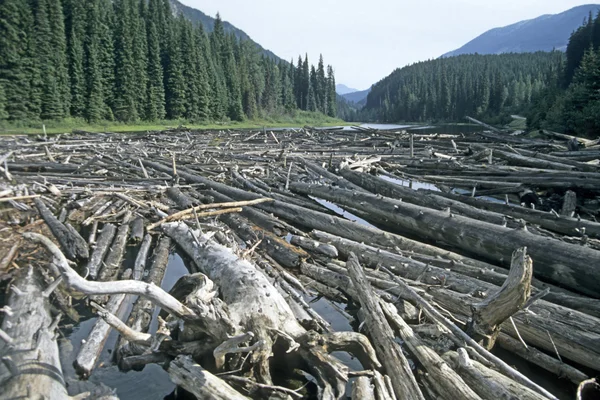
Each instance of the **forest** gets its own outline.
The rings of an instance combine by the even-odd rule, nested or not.
[[[399,69],[373,86],[364,109],[357,114],[359,118],[389,122],[407,121],[414,122],[449,121],[461,121],[466,116],[478,117],[491,122],[499,121],[513,113],[519,113],[528,108],[537,95],[547,89],[559,74],[564,56],[560,51],[517,54],[487,55],[464,55],[421,62]]]
[[[528,113],[528,124],[530,128],[535,129],[543,128],[591,137],[597,136],[600,129],[600,13],[594,18],[591,14],[583,25],[572,34],[566,52],[566,60],[559,76],[544,90],[534,99],[534,103]]]
[[[212,33],[205,32],[201,24],[195,26],[181,15],[175,16],[167,0],[1,0],[0,5],[0,123],[78,118],[90,121],[119,121],[126,122],[163,120],[218,121],[251,119],[305,110],[335,116],[337,111],[334,72],[331,66],[325,67],[322,55],[316,67],[309,64],[308,57],[299,57],[296,64],[265,56],[250,42],[238,40],[233,34],[225,34],[219,15]]]

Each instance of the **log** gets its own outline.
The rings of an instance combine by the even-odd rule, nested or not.
[[[40,198],[35,198],[34,201],[40,214],[47,224],[55,237],[63,249],[66,255],[72,260],[80,260],[89,258],[89,249],[87,243],[75,229],[68,223],[64,224],[59,221],[46,206]]]
[[[387,321],[376,296],[367,280],[363,270],[354,254],[350,254],[347,264],[351,279],[365,313],[366,323],[377,354],[389,375],[394,376],[392,383],[396,397],[403,399],[424,399],[414,376],[400,346],[395,340],[395,336]]]
[[[514,315],[514,320],[520,333],[528,343],[551,352],[555,352],[553,344],[548,341],[548,332],[552,336],[560,354],[578,363],[595,369],[599,367],[595,361],[600,355],[594,343],[600,339],[600,331],[597,327],[600,322],[597,318],[541,300],[529,306],[532,313],[520,312]],[[396,254],[339,238],[333,238],[318,234],[320,238],[334,244],[342,256],[348,257],[351,252],[358,254],[361,262],[374,268],[388,267],[404,278],[430,285],[429,294],[437,301],[452,311],[468,316],[472,314],[471,305],[475,304],[476,298],[471,294],[484,293],[496,293],[499,287],[440,268],[419,263]],[[516,337],[516,332],[509,321],[503,324],[502,329]],[[466,295],[449,294],[452,290]],[[341,281],[338,285],[343,288],[348,285]],[[445,289],[436,289],[441,283]],[[303,269],[302,273],[309,274],[310,272]],[[382,289],[389,289],[388,285]]]
[[[505,217],[501,214],[479,209],[461,202],[436,195],[432,192],[422,192],[407,188],[368,174],[352,171],[348,169],[341,169],[340,174],[350,181],[358,185],[372,193],[404,201],[410,203],[437,210],[445,210],[449,209],[453,212],[472,218],[496,224],[502,225],[507,222]]]
[[[351,398],[354,400],[375,400],[374,391],[369,378],[365,376],[359,376],[354,382],[352,388]]]
[[[29,232],[21,234],[24,238],[35,243],[44,245],[53,258],[53,262],[59,269],[68,287],[88,295],[98,295],[131,294],[147,297],[164,310],[184,320],[193,321],[199,318],[192,310],[158,287],[137,281],[129,281],[101,282],[87,281],[76,273],[68,264],[67,260],[58,247],[50,240],[45,236]]]
[[[564,378],[568,379],[573,383],[577,385],[584,380],[588,379],[587,375],[573,367],[530,346],[526,348],[520,341],[513,338],[505,333],[500,333],[496,343],[502,348],[513,353],[530,362],[554,374],[560,378]]]
[[[527,249],[523,248],[514,252],[512,258],[510,271],[508,276],[502,287],[495,293],[489,296],[483,301],[472,306],[473,317],[468,327],[468,331],[472,337],[478,338],[483,341],[483,345],[490,350],[494,347],[495,342],[500,331],[501,324],[524,307],[529,298],[531,291],[531,281],[533,273],[533,262],[527,254]]]
[[[575,166],[565,164],[553,161],[541,159],[503,151],[496,149],[494,151],[494,156],[506,160],[511,165],[521,166],[542,169],[546,169],[561,170],[570,171],[575,169]]]
[[[600,298],[600,280],[595,278],[600,272],[600,266],[596,262],[600,257],[600,252],[587,248],[566,243],[555,239],[538,236],[521,229],[515,230],[464,217],[458,216],[405,203],[391,199],[363,193],[351,192],[343,189],[298,183],[292,183],[290,188],[298,192],[320,197],[336,203],[354,207],[369,214],[374,220],[391,227],[404,230],[415,236],[443,242],[465,251],[504,265],[508,264],[514,249],[526,246],[538,266],[535,272],[539,277],[595,298]]]
[[[180,209],[184,209],[193,208],[194,204],[189,197],[182,193],[178,187],[169,187],[166,192],[168,197],[175,202]]]
[[[538,210],[529,209],[524,207],[491,202],[466,196],[449,193],[436,193],[437,195],[460,201],[471,205],[475,207],[500,213],[518,219],[522,219],[530,223],[555,232],[571,236],[580,236],[579,232],[584,228],[587,235],[594,238],[600,238],[600,223],[583,219],[567,217],[559,217],[551,213]]]
[[[87,338],[87,339],[81,347],[73,365],[78,375],[83,379],[89,378],[97,362],[109,336],[111,328],[109,324],[99,317]],[[127,296],[126,294],[114,294],[110,299],[106,305],[106,310],[113,315],[120,315]],[[131,270],[127,270],[124,277],[127,280],[131,275]]]
[[[193,361],[190,357],[181,355],[169,363],[167,370],[170,378],[176,385],[180,386],[200,399],[221,400],[247,400],[248,398],[244,396],[220,378],[212,374]]]
[[[64,381],[57,343],[55,329],[58,324],[58,319],[54,320],[50,313],[50,305],[47,296],[41,294],[44,290],[39,272],[31,267],[19,270],[12,284],[14,289],[8,297],[6,306],[10,307],[11,313],[5,314],[0,332],[0,351],[3,361],[0,365],[0,380],[2,384],[0,399],[6,399],[47,398],[52,399],[69,399]]]
[[[123,222],[118,229],[115,237],[101,269],[98,275],[98,280],[103,282],[112,281],[116,279],[120,271],[123,258],[125,251],[130,226],[128,222]]]
[[[104,258],[108,252],[110,246],[114,238],[116,231],[115,225],[107,223],[103,227],[96,243],[95,247],[89,260],[87,265],[87,269],[90,279],[96,279],[101,265]]]
[[[291,238],[291,244],[293,244],[303,248],[304,249],[315,253],[324,255],[333,258],[337,258],[338,254],[337,249],[333,246],[310,239],[305,237],[293,235]]]
[[[481,399],[446,362],[434,351],[425,345],[421,339],[417,336],[406,322],[402,319],[393,305],[380,300],[380,306],[384,313],[395,326],[407,347],[409,352],[414,355],[421,365],[427,372],[427,379],[436,392],[442,396],[454,399]]]
[[[144,236],[144,219],[141,217],[136,217],[130,224],[130,235],[129,242],[133,244],[139,244],[142,240]]]
[[[575,192],[568,190],[565,194],[563,200],[563,204],[560,213],[561,216],[572,217],[575,213],[577,205],[577,197]]]
[[[152,264],[147,275],[143,275],[143,282],[160,287],[165,274],[168,262],[171,239],[163,235],[159,241],[157,246],[154,251]],[[155,306],[149,299],[140,296],[135,302],[126,324],[135,331],[145,333],[148,331],[155,310]],[[126,339],[121,337],[117,343],[115,350],[116,361],[120,365],[122,359],[131,355],[136,355],[137,352],[129,346]]]
[[[444,359],[448,360],[469,385],[482,399],[491,400],[497,400],[498,398],[528,400],[543,400],[547,398],[514,381],[494,370],[487,367],[475,360],[471,360],[464,348],[460,348],[458,353],[450,352],[444,355]]]

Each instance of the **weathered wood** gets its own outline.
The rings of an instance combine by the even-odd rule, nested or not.
[[[111,326],[102,319],[98,318],[92,330],[83,344],[73,364],[77,373],[81,378],[86,379],[90,376],[98,360],[110,333]],[[127,294],[114,294],[110,299],[106,305],[106,309],[109,313],[118,315],[121,313]],[[127,270],[124,277],[127,280],[131,274],[131,270]]]
[[[193,320],[198,318],[196,314],[189,308],[182,304],[173,297],[158,287],[141,282],[135,281],[95,282],[86,280],[77,274],[69,265],[65,257],[57,246],[45,236],[29,232],[23,234],[23,237],[33,242],[44,245],[53,257],[53,262],[59,269],[67,285],[71,288],[88,295],[99,295],[130,294],[143,296],[150,299],[164,310],[177,316],[185,320]]]
[[[59,221],[46,206],[40,198],[36,198],[34,201],[39,212],[42,217],[46,222],[55,237],[68,257],[73,260],[88,259],[89,257],[89,249],[87,243],[75,229],[68,223],[64,224]]]
[[[104,259],[115,236],[116,230],[115,225],[107,223],[103,227],[97,240],[93,251],[87,265],[87,269],[90,279],[96,279],[99,270]]]
[[[497,400],[498,398],[530,400],[542,400],[547,398],[514,381],[494,370],[486,367],[477,361],[470,359],[465,349],[461,348],[458,353],[450,352],[444,355],[444,358],[454,366],[460,375],[469,385],[482,399],[491,400]]]
[[[513,353],[530,362],[556,375],[560,378],[564,378],[569,379],[573,384],[578,384],[584,380],[588,379],[587,375],[573,367],[532,347],[525,348],[521,342],[504,333],[500,333],[496,343],[502,348]]]
[[[141,217],[136,217],[130,224],[130,233],[129,242],[133,244],[139,244],[142,240],[144,236],[144,219]]]
[[[0,380],[2,384],[0,391],[0,399],[24,399],[32,398],[69,399],[65,385],[56,341],[55,330],[59,320],[54,321],[50,313],[50,307],[48,296],[40,295],[43,291],[41,275],[34,268],[28,267],[20,270],[12,284],[14,288],[8,298],[6,306],[10,307],[11,313],[4,316],[0,332],[4,334],[0,341],[0,351],[2,358],[0,365]]]
[[[338,254],[337,249],[333,246],[323,243],[304,237],[293,235],[291,238],[291,243],[312,252],[325,255],[333,258],[337,258]]]
[[[501,324],[525,306],[531,292],[531,280],[533,272],[533,262],[527,254],[527,248],[522,248],[515,251],[512,257],[510,272],[502,287],[495,293],[489,296],[483,301],[472,306],[473,313],[473,317],[468,328],[471,335],[482,340],[485,347],[492,349],[499,333]]]
[[[169,237],[163,236],[158,242],[157,246],[154,250],[152,264],[147,274],[143,275],[143,282],[160,287],[166,271],[169,255],[171,240]],[[152,318],[156,306],[148,299],[140,296],[135,302],[126,324],[135,331],[144,333],[148,331]],[[115,349],[115,356],[118,364],[125,357],[136,354],[136,351],[129,346],[125,338],[120,338]]]
[[[353,400],[375,400],[374,391],[369,378],[365,376],[360,376],[353,383],[351,396]]]
[[[194,204],[189,197],[188,197],[183,193],[181,191],[178,187],[169,187],[166,192],[169,198],[173,200],[181,209],[185,209],[192,208]]]
[[[577,197],[575,192],[568,190],[565,194],[563,200],[563,204],[561,210],[560,215],[568,217],[573,217],[576,210],[577,204]]]
[[[221,379],[207,371],[189,357],[185,356],[180,356],[170,362],[167,371],[172,381],[194,395],[199,399],[222,400],[247,400],[248,398],[244,396]]]
[[[124,221],[119,227],[116,235],[106,256],[103,266],[100,270],[98,276],[98,280],[104,282],[115,280],[120,273],[121,265],[125,251],[130,226],[128,222]]]
[[[515,248],[526,246],[531,256],[539,267],[534,272],[540,277],[596,298],[600,297],[600,281],[595,276],[600,273],[600,266],[596,262],[600,256],[600,252],[587,248],[566,243],[555,239],[534,235],[522,229],[515,230],[464,217],[458,216],[405,203],[384,197],[348,191],[343,189],[298,183],[293,183],[290,188],[298,192],[318,196],[337,203],[357,208],[367,213],[380,223],[402,229],[412,234],[447,243],[484,258],[507,265]]]
[[[435,351],[425,345],[409,326],[398,314],[396,308],[392,305],[380,300],[380,306],[384,313],[392,322],[400,334],[410,353],[412,353],[427,372],[427,378],[436,392],[446,397],[456,399],[481,399]]]
[[[378,356],[381,360],[388,374],[394,376],[393,386],[396,396],[403,399],[424,399],[413,374],[400,346],[394,339],[395,337],[387,321],[376,296],[366,279],[364,272],[357,259],[352,253],[347,263],[350,277],[359,297],[360,303],[365,311],[366,322],[369,329],[369,332]]]

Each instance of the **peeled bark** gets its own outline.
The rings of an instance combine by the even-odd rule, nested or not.
[[[42,280],[38,271],[30,267],[19,270],[13,285],[14,289],[8,297],[7,305],[12,311],[12,315],[6,314],[3,319],[0,341],[0,352],[3,356],[0,365],[0,380],[2,384],[0,398],[5,399],[47,398],[52,399],[68,399],[60,361],[58,348],[55,338],[55,330],[58,320],[54,322],[50,312],[50,306],[47,295],[43,294]]]
[[[105,224],[102,229],[97,241],[96,242],[95,247],[90,258],[87,266],[88,272],[90,279],[96,279],[98,272],[105,257],[114,238],[116,231],[116,227],[112,224]]]

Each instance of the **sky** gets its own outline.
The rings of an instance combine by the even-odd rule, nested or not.
[[[436,58],[447,52],[458,48],[490,29],[537,17],[544,14],[556,14],[576,6],[595,3],[588,0],[389,0],[179,0],[183,3],[214,17],[219,11],[222,18],[244,31],[255,41],[285,60],[297,59],[299,54],[308,54],[310,63],[317,64],[319,55],[323,54],[325,64],[331,64],[334,68],[337,82],[358,90],[366,89],[396,69],[415,62]]]

